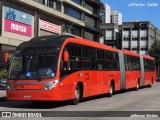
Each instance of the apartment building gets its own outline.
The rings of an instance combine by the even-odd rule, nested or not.
[[[110,17],[111,21],[110,19],[111,23],[115,23],[119,25],[122,25],[122,14],[120,12],[116,11],[111,11],[111,19]]]
[[[120,12],[113,10],[111,10],[110,4],[109,6],[106,2],[106,4],[104,4],[103,9],[101,13],[101,18],[105,18],[104,19],[102,23],[114,23],[120,25],[122,25],[122,14]]]

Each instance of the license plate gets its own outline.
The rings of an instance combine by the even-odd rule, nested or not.
[[[24,87],[24,85],[19,84],[15,84],[14,86],[13,84],[13,89],[23,89]]]

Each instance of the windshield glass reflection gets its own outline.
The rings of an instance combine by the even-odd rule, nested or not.
[[[47,48],[28,48],[23,50],[17,51],[15,52],[13,56],[9,73],[9,78],[12,79],[35,79],[50,78],[54,78],[56,75],[58,60],[59,52],[60,48],[59,47],[55,47],[51,48],[45,47]]]

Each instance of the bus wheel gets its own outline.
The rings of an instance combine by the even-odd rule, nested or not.
[[[75,96],[73,100],[72,99],[72,104],[75,105],[76,105],[80,102],[81,98],[81,90],[79,86],[80,85],[77,85],[75,91]]]
[[[113,95],[114,90],[113,83],[113,82],[111,82],[110,85],[109,95],[107,96],[112,97]]]
[[[140,87],[140,82],[138,80],[136,87],[136,91],[138,91]]]

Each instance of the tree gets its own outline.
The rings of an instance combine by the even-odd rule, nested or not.
[[[0,72],[0,77],[4,79],[6,79],[8,74],[7,70],[5,69],[1,69]]]
[[[151,46],[149,50],[149,55],[155,58],[156,62],[156,66],[158,66],[160,63],[160,41],[156,40]]]

